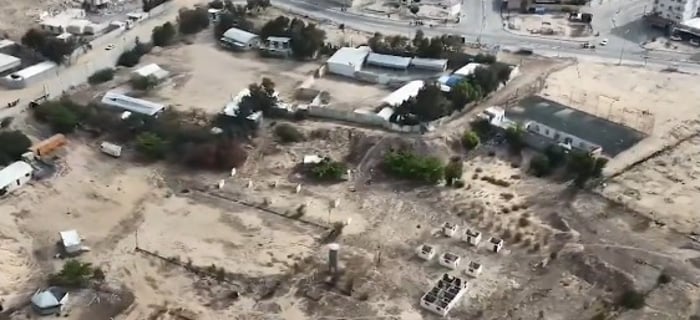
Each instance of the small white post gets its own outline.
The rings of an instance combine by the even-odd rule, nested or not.
[[[253,180],[251,179],[249,179],[247,183],[247,188],[252,188],[253,184]]]
[[[271,185],[272,188],[276,188],[278,184],[278,181],[276,180],[274,180]]]
[[[236,168],[232,168],[230,174],[231,177],[235,176],[237,172]]]
[[[295,189],[295,193],[298,193],[296,194],[300,193],[301,189],[302,189],[302,185],[300,184],[298,184]]]
[[[218,185],[218,189],[222,189],[223,188],[225,184],[225,180],[224,179],[220,179],[222,180],[219,180]]]
[[[331,207],[335,209],[336,208],[338,207],[340,203],[340,199],[336,199],[332,201],[331,202]]]

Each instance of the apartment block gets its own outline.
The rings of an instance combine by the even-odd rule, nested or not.
[[[654,0],[652,11],[654,13],[658,16],[671,21],[676,24],[679,24],[696,16],[699,14],[698,10],[700,7],[700,0]]]

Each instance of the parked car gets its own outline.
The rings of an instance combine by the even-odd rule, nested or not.
[[[114,44],[108,44],[105,48],[106,52],[107,51],[114,49],[115,45],[114,47]]]
[[[608,40],[606,37],[604,40],[603,38],[600,42],[600,45],[603,46],[607,45],[608,44]]]
[[[587,49],[594,49],[595,47],[595,45],[590,43],[591,42],[586,42],[581,45],[582,48]]]
[[[696,39],[692,39],[688,42],[692,45],[695,46],[700,46],[700,40]]]
[[[678,35],[675,34],[670,36],[670,40],[675,41],[680,41],[683,39]]]

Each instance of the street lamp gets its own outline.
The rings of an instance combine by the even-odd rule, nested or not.
[[[626,49],[627,44],[628,43],[624,42],[620,52],[618,64],[619,66],[620,64],[621,66],[624,53],[625,47]],[[630,29],[627,29],[624,33],[625,35],[629,33]]]

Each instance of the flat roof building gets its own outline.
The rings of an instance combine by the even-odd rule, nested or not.
[[[421,88],[423,88],[425,85],[424,81],[420,80],[415,80],[410,82],[393,92],[383,99],[380,103],[392,106],[399,106],[405,101],[417,95]]]
[[[447,68],[448,59],[441,59],[419,58],[413,58],[410,63],[411,66],[420,69],[440,71],[445,71]]]
[[[411,62],[412,58],[390,55],[374,53],[369,53],[367,59],[367,63],[371,65],[382,67],[395,69],[404,70],[408,68]]]
[[[101,102],[102,104],[124,110],[149,116],[156,116],[165,109],[165,105],[141,99],[131,97],[110,91],[103,96]]]
[[[22,88],[42,80],[48,76],[54,74],[57,64],[50,61],[44,61],[13,73],[3,78],[2,81],[6,87],[17,89]]]
[[[367,57],[371,51],[369,47],[351,48],[353,47],[343,47],[336,51],[327,61],[328,72],[339,75],[350,77],[354,77],[355,72],[360,71]]]
[[[169,72],[163,69],[157,64],[152,63],[147,65],[140,67],[133,72],[133,73],[143,77],[147,77],[151,76],[160,81],[168,77],[169,76]]]
[[[17,67],[21,66],[21,59],[18,58],[13,56],[1,53],[0,54],[0,73],[17,68]]]
[[[249,32],[241,29],[235,28],[229,28],[223,35],[219,40],[226,45],[235,49],[251,49],[258,46],[260,41],[258,35]]]
[[[0,170],[0,196],[4,195],[15,190],[19,188],[31,179],[33,171],[33,168],[27,163],[22,161],[18,161],[13,163],[6,167]]]

